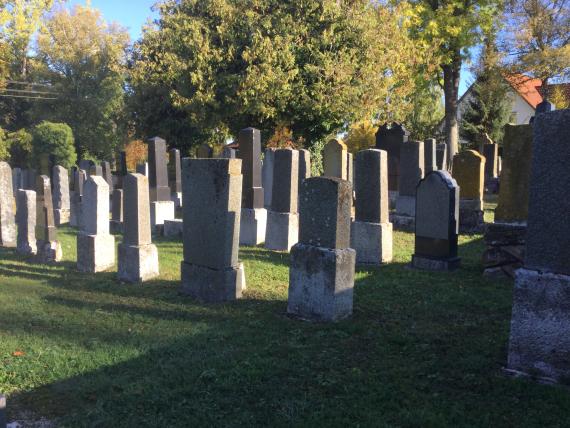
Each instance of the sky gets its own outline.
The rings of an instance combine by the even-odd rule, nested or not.
[[[153,19],[158,17],[158,13],[151,10],[152,6],[158,0],[90,0],[91,6],[98,9],[102,12],[103,16],[106,21],[114,21],[127,28],[131,36],[132,41],[136,40],[140,37],[142,26],[146,23],[149,18]],[[461,78],[459,94],[462,95],[474,79],[469,71],[469,66],[464,64],[461,74]],[[83,5],[87,2],[84,0],[68,0],[68,4],[72,5],[79,4]]]

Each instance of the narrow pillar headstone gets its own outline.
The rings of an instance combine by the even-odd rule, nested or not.
[[[388,156],[386,151],[375,149],[367,149],[357,153],[355,159],[355,192],[356,196],[355,213],[355,220],[352,224],[351,247],[355,249],[357,264],[380,264],[392,261],[393,255],[393,227],[389,220],[388,168]]]
[[[350,248],[350,236],[352,189],[350,182],[336,178],[324,177],[315,177],[304,180],[301,190],[299,213],[300,217],[300,227],[299,242],[291,250],[288,303],[287,312],[304,319],[324,321],[335,321],[350,316],[352,312],[355,264],[356,252]]]
[[[213,158],[213,148],[208,144],[204,143],[197,148],[196,153],[196,157],[199,158]]]
[[[570,223],[567,216],[570,211],[570,199],[567,192],[570,187],[570,119],[570,109],[538,114],[533,122],[533,142],[526,247],[526,257],[523,268],[516,271],[507,370],[547,381],[566,382],[570,377],[570,265]]]
[[[18,190],[24,188],[23,172],[19,167],[18,169],[17,167],[12,169],[13,194],[16,195]]]
[[[269,249],[287,251],[298,241],[298,233],[299,223],[297,210],[298,202],[298,179],[299,153],[297,150],[285,149],[279,149],[274,152],[273,186],[271,210],[268,211],[267,224],[267,229],[265,241],[265,247]]]
[[[20,254],[29,255],[35,255],[37,251],[35,228],[36,228],[36,191],[19,189],[17,193],[17,213],[16,217],[17,229],[17,250]]]
[[[72,186],[70,190],[70,221],[69,219],[70,226],[76,227],[80,227],[81,223],[82,214],[81,207],[81,199],[83,191],[83,188],[87,175],[85,171],[81,169],[74,167],[72,170]]]
[[[23,188],[27,190],[35,190],[36,187],[37,173],[35,169],[25,169],[23,172],[23,178],[24,186]]]
[[[57,233],[54,220],[54,214],[50,180],[46,175],[37,176],[36,195],[36,226],[35,231],[37,250],[37,260],[41,263],[48,263],[57,262],[62,259],[62,249],[60,244],[57,240]]]
[[[94,273],[111,269],[115,264],[115,238],[109,232],[109,194],[107,182],[100,176],[95,176],[91,175],[84,185],[82,200],[82,220],[81,229],[77,236],[77,266],[80,271]]]
[[[59,226],[63,224],[68,224],[70,221],[70,212],[71,208],[68,171],[63,167],[58,165],[53,168],[52,176],[53,178],[53,192],[54,214],[55,225]]]
[[[299,152],[299,189],[298,193],[300,194],[300,189],[303,181],[307,178],[311,177],[311,160],[310,151],[302,148]]]
[[[347,151],[347,155],[346,168],[347,166],[346,179],[352,184],[353,184],[354,176],[354,165],[353,154]]]
[[[415,241],[415,250],[412,260],[412,266],[419,269],[434,270],[453,270],[459,267],[460,263],[458,256],[459,210],[459,188],[456,182],[447,171],[432,171],[418,184],[416,196]]]
[[[167,156],[166,145],[166,141],[158,137],[155,137],[148,140],[149,166],[149,180],[151,208],[151,224],[153,228],[158,229],[162,227],[165,220],[171,220],[175,218],[175,203],[171,201],[170,190],[168,183]]]
[[[124,193],[123,189],[114,189],[111,199],[112,206],[111,211],[110,229],[111,233],[116,234],[123,232],[124,210],[124,205],[123,201],[124,197]],[[150,206],[149,208],[149,214],[150,212]],[[123,176],[123,181],[125,179]]]
[[[117,172],[118,180],[118,187],[122,189],[122,181],[127,174],[128,174],[127,159],[126,152],[122,150],[119,154],[119,163]]]
[[[376,134],[376,149],[385,150],[388,154],[389,187],[389,191],[397,193],[399,189],[400,159],[400,148],[404,143],[408,142],[409,133],[402,124],[394,122],[390,124],[385,124],[379,128]]]
[[[437,157],[436,148],[437,146],[435,138],[427,138],[424,142],[424,162],[425,160],[424,173],[426,175],[432,171],[438,170]]]
[[[264,152],[264,158],[262,168],[262,182],[264,190],[264,205],[267,209],[271,209],[271,205],[273,186],[273,178],[274,162],[275,148],[266,148]]]
[[[483,149],[483,155],[486,159],[485,166],[485,179],[493,179],[498,177],[498,145],[494,143],[484,144]]]
[[[12,174],[12,170],[7,162],[0,162],[0,246],[7,248],[15,248],[17,245],[17,235],[15,219],[15,201],[13,191]]]
[[[158,252],[156,246],[152,244],[151,238],[150,209],[148,178],[140,174],[128,174],[124,179],[123,186],[125,211],[124,220],[124,229],[123,242],[119,245],[118,274],[119,279],[130,282],[142,282],[153,278],[159,275]]]
[[[446,143],[438,143],[436,146],[436,157],[437,169],[440,170],[447,170],[447,147]]]
[[[102,177],[104,178],[108,185],[110,194],[111,195],[114,189],[112,173],[111,168],[111,164],[107,161],[102,161],[101,164]]]
[[[461,232],[475,232],[480,231],[484,224],[483,215],[484,172],[485,170],[485,158],[477,152],[473,150],[466,150],[455,155],[453,159],[453,176],[460,188],[460,203],[459,224]]]
[[[347,181],[348,167],[348,153],[346,145],[339,140],[333,139],[326,144],[323,150],[323,176],[328,177],[336,177]]]
[[[175,203],[175,207],[182,207],[182,197],[181,174],[181,162],[180,151],[177,149],[171,149],[169,152],[169,160],[168,167],[169,183],[171,194],[171,200]]]
[[[181,292],[204,302],[217,302],[237,299],[241,297],[245,282],[243,266],[238,260],[240,215],[242,196],[242,161],[238,159],[195,159],[183,158],[182,163],[182,181],[184,205],[183,210],[183,222],[184,260],[181,265]]]
[[[396,228],[406,230],[413,230],[413,225],[415,214],[416,190],[417,185],[424,176],[424,169],[425,165],[424,154],[424,143],[417,141],[409,141],[401,145],[400,150],[400,164],[399,187],[399,193],[396,202],[396,214],[392,217]]]
[[[263,243],[265,239],[267,219],[267,211],[264,207],[264,188],[262,187],[261,170],[261,136],[259,130],[251,127],[240,131],[238,138],[239,144],[239,157],[242,161],[243,186],[242,201],[242,207],[240,229],[240,244],[245,245],[257,245]]]

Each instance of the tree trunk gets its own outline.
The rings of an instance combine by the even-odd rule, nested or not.
[[[445,118],[445,128],[446,142],[448,150],[448,167],[450,172],[454,155],[458,152],[459,136],[459,129],[457,117],[458,105],[458,97],[460,77],[461,62],[461,58],[459,50],[454,52],[452,61],[448,64],[442,65],[444,77]]]

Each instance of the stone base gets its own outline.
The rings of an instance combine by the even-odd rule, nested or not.
[[[242,297],[244,270],[243,264],[239,263],[237,267],[230,267],[223,269],[215,269],[183,262],[181,264],[181,283],[180,293],[188,295],[202,302],[210,303],[228,301],[234,300]]]
[[[485,229],[483,208],[481,200],[477,199],[469,200],[471,199],[460,199],[459,218],[459,229],[460,233],[483,233]]]
[[[487,247],[482,257],[482,262],[485,269],[484,276],[491,278],[514,278],[516,270],[523,266],[525,254],[526,230],[526,224],[522,223],[493,223],[487,225],[485,233],[485,242]]]
[[[108,270],[114,267],[115,263],[115,237],[112,235],[86,235],[80,232],[77,236],[77,270],[84,272],[89,272],[94,273]]]
[[[411,217],[407,216],[399,215],[396,213],[391,213],[389,217],[394,229],[397,230],[412,232],[415,230],[415,217]]]
[[[165,220],[171,220],[175,219],[175,207],[174,202],[170,201],[156,201],[150,203],[151,215],[151,226],[154,227],[163,225]]]
[[[163,236],[168,237],[183,237],[183,219],[174,219],[172,220],[165,220],[163,227]]]
[[[396,206],[395,210],[398,216],[399,215],[411,217],[415,217],[416,205],[416,201],[414,196],[405,196],[399,195],[396,201]]]
[[[567,383],[570,379],[570,310],[570,276],[565,275],[539,272],[522,268],[516,271],[507,370],[524,373],[535,378]]]
[[[115,220],[110,220],[110,233],[113,234],[122,234],[123,232],[123,222]]]
[[[391,262],[393,257],[393,228],[392,223],[373,223],[356,221],[352,223],[351,234],[351,246],[356,252],[356,264],[371,264],[378,265],[378,264]]]
[[[413,254],[412,258],[411,267],[422,270],[439,271],[451,271],[456,269],[460,267],[461,259],[457,257],[448,259],[438,259],[421,256]]]
[[[59,226],[64,224],[68,224],[70,221],[70,210],[68,209],[55,209],[54,212],[54,218],[55,226]]]
[[[246,245],[253,246],[261,244],[265,241],[267,218],[267,210],[264,208],[248,209],[250,208],[241,208],[240,227],[240,245]]]
[[[172,193],[171,196],[171,201],[174,202],[175,208],[179,208],[182,207],[182,193],[180,192],[176,193]]]
[[[287,312],[300,318],[317,321],[336,321],[348,317],[352,314],[354,281],[356,253],[353,249],[330,249],[298,243],[291,250],[291,257],[288,302]]]
[[[267,226],[265,241],[265,248],[273,250],[289,251],[298,241],[299,231],[299,217],[297,213],[284,213],[268,211]]]
[[[37,247],[36,260],[38,263],[47,264],[62,261],[62,249],[59,241],[37,241]]]
[[[120,244],[118,251],[118,279],[129,282],[142,282],[157,277],[159,273],[158,251],[155,245],[150,244],[139,246],[131,246]]]

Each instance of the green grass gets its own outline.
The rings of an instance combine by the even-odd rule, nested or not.
[[[248,290],[242,300],[227,304],[205,305],[177,295],[182,247],[181,242],[158,240],[162,277],[140,286],[118,282],[114,273],[82,274],[75,271],[75,231],[63,227],[59,234],[66,260],[53,268],[32,264],[8,250],[0,250],[0,390],[8,395],[10,419],[26,412],[55,421],[57,426],[143,427],[254,426],[333,426],[476,427],[570,426],[570,394],[564,389],[505,377],[501,370],[506,360],[512,293],[512,283],[483,279],[479,259],[484,247],[479,236],[461,237],[462,270],[452,273],[417,272],[406,268],[413,249],[413,234],[395,232],[395,263],[377,268],[357,269],[353,318],[334,324],[315,324],[287,318],[288,255],[257,248],[241,248],[241,257],[245,263]]]

